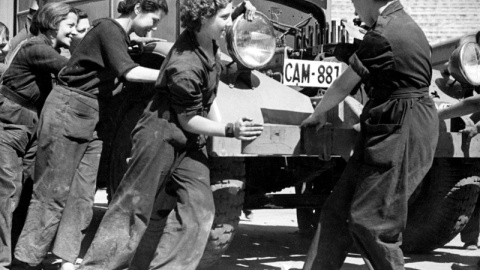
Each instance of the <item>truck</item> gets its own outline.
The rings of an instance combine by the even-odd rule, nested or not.
[[[314,128],[300,128],[301,121],[311,114],[328,86],[341,71],[343,64],[334,57],[334,49],[351,41],[344,22],[331,21],[331,0],[250,0],[258,9],[252,26],[238,19],[230,30],[223,46],[222,62],[225,66],[216,98],[208,117],[214,120],[226,123],[247,115],[264,124],[264,133],[253,142],[243,142],[230,138],[213,137],[209,139],[208,148],[211,165],[211,186],[215,201],[216,213],[210,236],[199,269],[207,269],[221,258],[234,238],[242,209],[279,208],[296,208],[300,233],[307,235],[314,231],[322,205],[339,178],[353,150],[357,134],[354,127],[368,98],[361,87],[328,113],[329,127],[318,130]],[[476,115],[441,121],[439,139],[434,161],[429,172],[410,199],[407,227],[404,233],[402,249],[406,252],[427,252],[444,245],[459,233],[471,216],[476,204],[480,185],[480,137],[470,139],[460,132]],[[105,141],[98,180],[113,194],[126,169],[131,146],[130,133],[155,90],[152,84],[125,83],[121,92],[114,97],[109,128],[111,132],[109,139]],[[460,38],[432,46],[433,77],[430,92],[439,107],[454,103],[473,93],[445,72],[451,55],[459,48]],[[179,1],[168,0],[170,12],[156,35],[170,41],[146,44],[141,52],[131,56],[141,65],[158,69],[181,30],[179,22]],[[115,17],[116,0],[65,1],[86,11],[92,19],[108,16]],[[281,194],[275,193],[287,187],[295,187],[296,194]]]

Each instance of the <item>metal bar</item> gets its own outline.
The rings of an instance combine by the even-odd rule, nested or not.
[[[337,30],[336,21],[333,20],[331,23],[331,43],[336,43],[337,41]]]

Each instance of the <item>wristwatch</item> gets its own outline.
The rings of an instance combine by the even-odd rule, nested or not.
[[[234,130],[234,124],[232,123],[228,123],[227,125],[226,123],[225,130],[225,136],[231,138],[235,137]]]

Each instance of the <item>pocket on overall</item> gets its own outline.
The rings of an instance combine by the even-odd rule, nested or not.
[[[4,131],[0,134],[0,138],[3,142],[3,143],[8,145],[17,152],[18,157],[23,157],[27,148],[28,143],[29,143],[32,136],[32,132],[26,127],[22,125],[8,124],[2,124],[3,128],[2,126],[0,129]]]
[[[389,168],[396,165],[402,160],[405,146],[405,139],[402,127],[405,121],[405,117],[409,108],[402,100],[392,100],[373,108],[367,112],[367,117],[362,122],[362,131],[364,138],[364,152],[363,157],[365,163],[374,166]]]
[[[0,95],[0,121],[2,121],[6,123],[16,123],[19,116],[21,114],[22,106],[12,101],[1,94]],[[13,116],[15,119],[10,118]]]
[[[88,141],[92,139],[97,124],[99,119],[98,104],[96,100],[86,97],[79,96],[73,97],[70,100],[65,113],[65,137],[78,141]]]
[[[167,122],[168,127],[166,127],[166,131],[164,134],[164,141],[168,143],[174,147],[177,151],[183,151],[187,146],[187,138],[185,134],[176,124],[169,122]]]

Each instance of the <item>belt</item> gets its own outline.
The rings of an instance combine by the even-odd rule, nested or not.
[[[67,90],[71,91],[86,97],[97,100],[99,98],[96,95],[80,90],[76,88],[67,86],[68,85],[61,84],[57,84],[57,88],[55,89],[60,89]]]
[[[407,88],[391,89],[387,89],[379,91],[378,89],[374,89],[368,94],[369,98],[374,99],[384,100],[391,99],[405,99],[425,97],[429,95],[429,91],[428,93],[429,88],[428,87],[420,88],[409,87]]]
[[[0,93],[7,98],[12,101],[20,105],[25,108],[30,110],[36,113],[38,111],[37,110],[36,106],[16,93],[6,86],[4,85],[0,85]]]
[[[78,89],[73,87],[69,87],[68,84],[61,79],[59,75],[56,82],[56,84],[59,86],[63,88],[79,94],[93,99],[98,99],[97,95],[92,94]],[[62,68],[58,74],[61,74],[66,68],[66,66]]]

